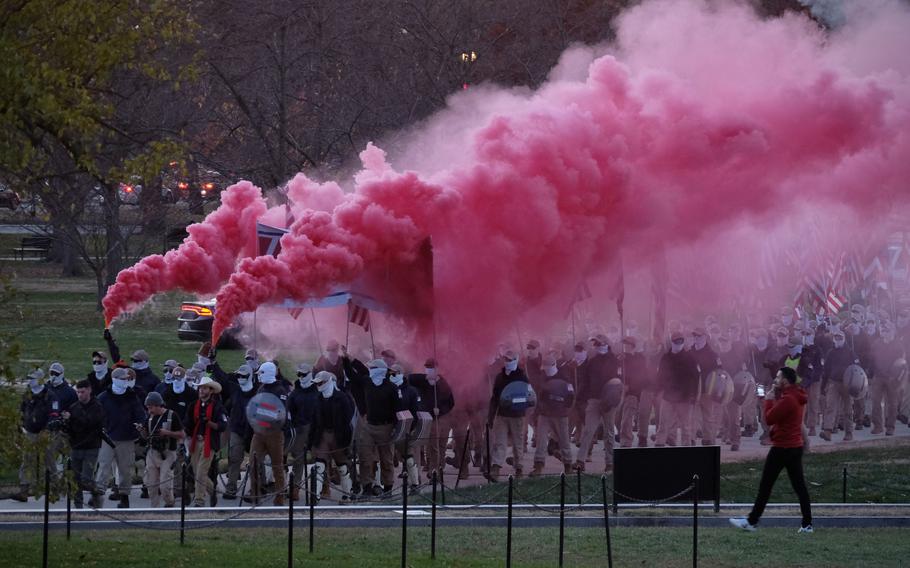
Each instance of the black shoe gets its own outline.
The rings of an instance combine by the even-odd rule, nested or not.
[[[140,496],[140,498],[147,499],[149,498],[148,488],[144,486],[142,486]]]
[[[74,501],[73,504],[75,509],[82,509],[84,508],[84,504],[83,501]]]
[[[223,498],[227,499],[228,500],[233,500],[237,498],[237,496],[236,492],[225,492],[223,496]]]
[[[130,508],[129,500],[128,496],[125,495],[121,497],[120,501],[117,506],[117,508],[123,509],[128,508]]]
[[[12,500],[25,503],[24,502],[28,502],[29,494],[27,486],[26,488],[22,488],[19,492],[11,495],[8,497]]]
[[[110,494],[108,498],[111,501],[121,501],[122,499],[121,495],[117,492],[115,491]]]
[[[218,502],[217,491],[218,490],[214,490],[210,498],[210,507],[216,507]]]

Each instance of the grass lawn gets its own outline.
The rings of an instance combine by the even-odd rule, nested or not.
[[[287,565],[286,529],[235,529],[188,531],[186,546],[180,547],[178,533],[142,530],[76,531],[69,543],[61,530],[50,533],[49,564],[53,566],[207,567],[214,566],[270,567]],[[812,535],[797,535],[793,529],[763,529],[756,533],[746,533],[729,528],[699,530],[699,565],[704,567],[745,566],[850,567],[857,566],[894,567],[907,565],[908,529],[879,529],[867,532],[840,529],[820,530]],[[401,530],[397,529],[317,529],[315,553],[309,555],[306,523],[295,526],[295,566],[335,566],[392,567],[400,565]],[[408,566],[488,567],[505,565],[505,528],[456,528],[446,527],[438,532],[436,561],[429,559],[429,529],[409,528]],[[615,566],[683,567],[692,565],[692,529],[615,528],[610,531]],[[558,565],[558,529],[514,529],[512,565],[526,567],[549,567]],[[564,562],[566,566],[607,566],[603,529],[566,529]],[[40,565],[42,533],[10,531],[0,533],[0,548],[4,550],[5,565],[11,567]]]
[[[811,497],[814,502],[838,503],[842,501],[842,471],[844,466],[848,468],[847,501],[853,503],[900,503],[910,501],[910,458],[910,442],[895,447],[856,449],[827,453],[810,453],[803,459]],[[735,463],[721,463],[721,501],[728,503],[752,503],[756,496],[763,460]],[[553,476],[533,479],[526,478],[515,481],[516,501],[540,503],[559,503],[559,477]],[[506,484],[504,479],[499,483],[448,491],[446,497],[447,504],[469,504],[481,502],[506,503]],[[582,503],[602,503],[602,489],[600,475],[582,475]],[[783,472],[772,492],[771,502],[792,502],[796,499]],[[567,504],[577,504],[577,478],[573,475],[567,478]],[[454,476],[445,482],[450,487],[455,483]],[[607,477],[608,488],[612,486],[612,476]]]

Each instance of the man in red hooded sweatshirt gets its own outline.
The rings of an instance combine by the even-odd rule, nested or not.
[[[767,456],[761,478],[758,495],[752,510],[746,518],[730,518],[732,526],[754,532],[769,498],[773,487],[782,469],[786,468],[791,484],[799,499],[802,518],[800,533],[812,533],[811,505],[802,465],[803,448],[802,425],[808,397],[807,392],[797,384],[797,375],[794,369],[787,367],[779,368],[774,381],[774,387],[765,399],[763,407],[764,416],[769,427],[772,446]]]

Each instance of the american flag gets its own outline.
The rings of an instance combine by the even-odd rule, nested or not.
[[[826,309],[829,314],[837,314],[846,303],[846,291],[843,285],[846,260],[845,262],[846,253],[832,254],[828,263],[828,286],[825,305]]]
[[[349,322],[362,327],[366,331],[370,331],[370,314],[369,310],[353,303],[348,303],[349,311]]]
[[[258,256],[272,256],[277,257],[281,250],[280,240],[283,235],[289,232],[287,229],[283,229],[257,222],[256,227],[257,234],[258,252]]]

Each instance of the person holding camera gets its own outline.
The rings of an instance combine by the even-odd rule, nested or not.
[[[159,507],[163,498],[165,507],[173,507],[175,503],[172,469],[177,456],[177,443],[185,438],[182,422],[178,413],[167,408],[160,393],[152,392],[146,396],[145,403],[148,414],[147,423],[139,426],[140,435],[147,440],[148,446],[144,482],[148,489],[151,508]]]
[[[804,388],[797,384],[798,377],[795,369],[788,367],[781,367],[778,371],[771,390],[765,396],[763,404],[764,417],[769,427],[769,434],[772,446],[767,456],[762,473],[757,497],[752,510],[746,518],[730,518],[730,523],[735,527],[748,531],[755,531],[760,518],[770,497],[774,485],[782,469],[786,468],[791,484],[799,499],[802,521],[799,533],[813,533],[810,499],[804,475],[802,460],[804,449],[802,427],[808,396]]]
[[[94,508],[102,508],[101,495],[95,489],[93,475],[99,454],[103,437],[104,410],[93,393],[93,386],[90,380],[82,379],[76,385],[77,400],[60,414],[65,421],[65,430],[68,434],[71,448],[71,466],[77,485],[73,498],[76,509],[83,508],[83,491],[89,491],[91,495],[90,505]]]

